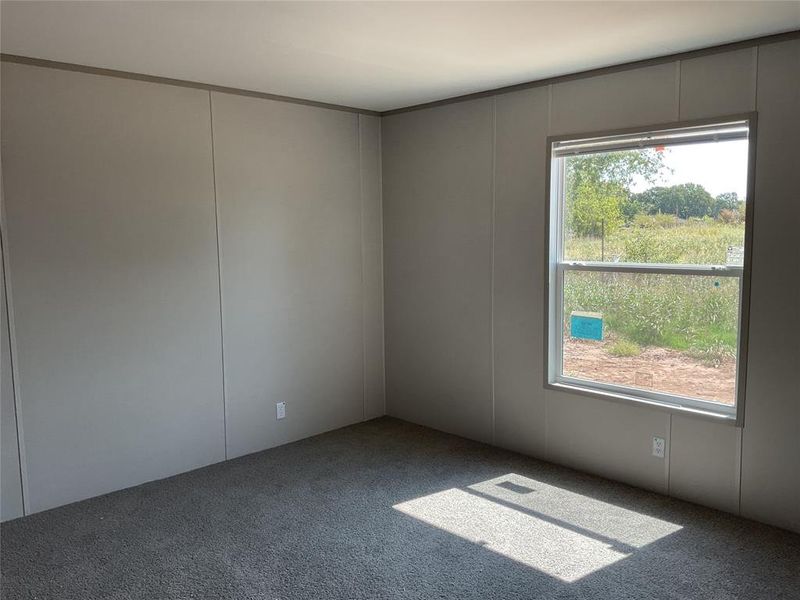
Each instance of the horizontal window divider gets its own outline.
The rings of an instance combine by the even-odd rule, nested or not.
[[[743,267],[737,266],[689,264],[685,265],[652,263],[630,263],[608,262],[564,261],[556,265],[559,270],[566,271],[613,272],[626,273],[692,275],[734,277],[741,277],[743,273]]]

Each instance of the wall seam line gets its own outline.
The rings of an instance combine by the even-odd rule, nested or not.
[[[380,304],[381,330],[382,386],[383,397],[382,404],[382,416],[387,415],[386,384],[386,337],[385,312],[384,241],[384,221],[383,198],[383,175],[382,146],[382,128],[383,120],[379,117],[377,120],[378,134],[378,144],[377,148],[378,156],[379,227],[380,243],[379,248],[380,280],[381,300]]]
[[[496,443],[496,408],[495,385],[495,258],[496,195],[496,169],[497,123],[497,99],[495,95],[492,99],[492,138],[491,149],[492,153],[491,160],[491,204],[490,227],[490,341],[491,363],[490,367],[491,401],[491,434],[492,444]]]
[[[669,414],[667,443],[668,443],[667,449],[666,472],[666,489],[667,495],[672,495],[671,486],[671,461],[672,439],[672,432],[673,414]]]
[[[676,101],[677,111],[676,120],[679,121],[681,120],[681,94],[682,72],[682,61],[678,60],[676,63]]]
[[[217,186],[214,129],[212,94],[208,90],[211,143],[212,173],[214,196],[215,226],[218,274],[218,291],[220,326],[221,360],[222,384],[223,416],[223,427],[224,459],[228,460],[228,430],[227,423],[228,419],[227,394],[227,386],[225,364],[224,323],[222,276],[222,264],[220,234],[220,219]]]
[[[758,86],[759,64],[759,56],[760,46],[756,46],[753,48],[754,56],[754,66],[753,89],[753,110],[756,111],[758,110]]]
[[[743,442],[744,438],[743,433],[743,427],[738,429],[738,469],[736,481],[738,494],[737,499],[737,515],[742,515],[742,476],[743,454]]]
[[[17,435],[18,465],[20,481],[20,492],[23,516],[31,514],[28,475],[21,407],[22,409],[18,364],[15,358],[18,354],[16,347],[16,336],[10,277],[10,260],[6,227],[4,185],[2,177],[2,172],[0,169],[0,250],[2,250],[3,272],[3,279],[2,283],[5,292],[9,347],[9,355],[11,370],[12,388],[15,417],[15,427]]]
[[[366,290],[365,267],[366,252],[365,245],[365,221],[364,217],[365,205],[363,179],[364,181],[364,173],[362,139],[362,122],[360,113],[356,120],[356,142],[358,161],[359,198],[360,206],[359,214],[360,228],[360,260],[361,306],[362,376],[362,421],[366,421],[367,409],[367,387],[366,382],[367,374],[366,329],[367,325],[366,312]]]

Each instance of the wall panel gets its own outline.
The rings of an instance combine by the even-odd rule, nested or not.
[[[364,376],[362,286],[362,238],[357,115],[351,113],[212,92],[216,177],[219,218],[228,441],[228,457],[246,454],[359,421],[364,416]],[[287,402],[285,421],[276,421],[276,402]]]
[[[741,450],[741,430],[726,423],[721,423],[679,415],[673,415],[671,431],[670,471],[669,489],[670,495],[737,514],[739,510],[739,489]]]
[[[669,440],[670,415],[665,412],[637,406],[548,390],[546,394],[548,437],[548,459],[580,470],[594,473],[657,492],[668,493],[667,481],[670,455],[663,459],[653,457],[651,453],[653,435]]]
[[[556,84],[552,86],[552,97],[550,127],[550,134],[583,133],[664,123],[676,119],[678,112],[677,66],[674,62],[635,69]]]
[[[389,414],[412,421],[487,442],[491,439],[491,268],[493,100],[483,99],[383,118],[384,242],[385,246],[387,398]]]
[[[12,370],[5,287],[3,283],[4,275],[3,257],[0,253],[0,402],[0,460],[0,520],[4,521],[23,516],[23,506],[20,463],[16,421],[16,411],[12,377]]]
[[[547,88],[537,88],[496,97],[495,223],[494,230],[494,364],[495,442],[501,446],[539,456],[546,456],[546,416],[543,383],[543,326],[544,296],[540,281],[544,280],[545,188],[547,119],[549,94]]]
[[[754,47],[730,52],[710,55],[682,61],[680,65],[680,119],[693,119],[726,115],[747,112],[755,110],[756,64],[758,49]]]
[[[224,459],[219,310],[208,94],[197,90],[5,63],[2,67],[2,159],[8,233],[9,275],[15,310],[16,356],[19,372],[30,507],[36,511],[195,468]]]

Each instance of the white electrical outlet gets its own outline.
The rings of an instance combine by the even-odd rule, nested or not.
[[[666,447],[665,439],[660,437],[653,437],[652,448],[652,455],[658,458],[665,458],[665,445]]]
[[[276,404],[276,415],[278,420],[284,419],[286,415],[286,403],[284,402],[280,402]]]

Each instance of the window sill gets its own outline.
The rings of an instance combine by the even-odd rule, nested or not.
[[[686,406],[661,400],[638,397],[617,392],[596,389],[572,383],[556,381],[557,382],[545,382],[544,387],[551,390],[576,394],[593,398],[650,408],[678,415],[690,416],[738,427],[742,426],[740,419],[735,412],[725,412]]]

